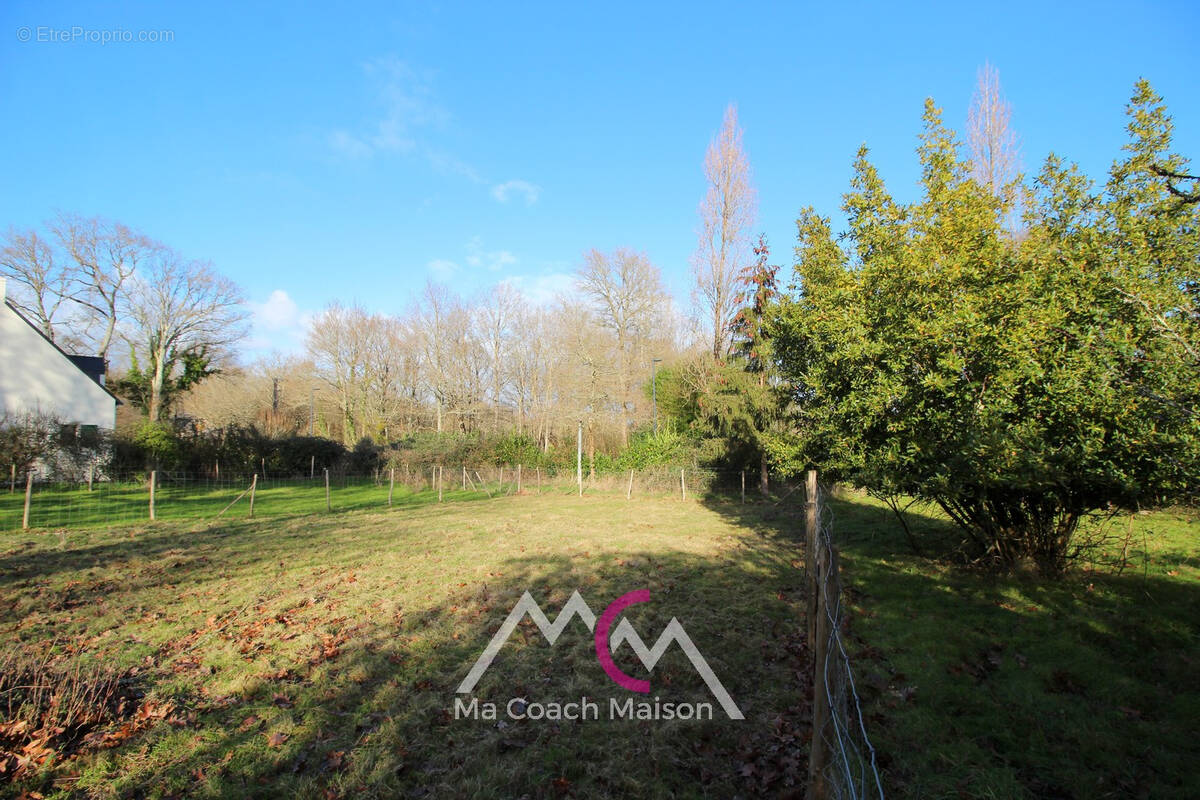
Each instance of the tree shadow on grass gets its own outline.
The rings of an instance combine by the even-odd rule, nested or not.
[[[989,575],[953,566],[947,560],[913,556],[890,510],[853,496],[832,502],[833,538],[842,551],[843,580],[852,612],[847,633],[856,650],[850,654],[868,714],[868,730],[879,749],[890,796],[1085,797],[1189,797],[1200,782],[1200,747],[1193,732],[1200,716],[1200,692],[1194,680],[1200,656],[1200,584],[1160,575],[1075,570],[1055,580],[1028,573]],[[746,505],[710,497],[706,506],[768,536],[795,537],[803,527],[803,497],[788,509],[765,503]],[[915,524],[931,541],[953,542],[953,529],[935,515],[916,515]]]
[[[52,793],[56,783],[101,796],[320,797],[665,797],[801,796],[809,718],[794,540],[741,533],[717,552],[610,547],[602,531],[587,533],[555,552],[480,552],[486,570],[460,574],[448,567],[418,599],[396,607],[387,599],[388,576],[371,570],[372,548],[386,545],[386,538],[362,532],[377,521],[363,517],[334,534],[283,525],[269,537],[251,522],[189,532],[186,543],[168,531],[136,532],[134,542],[96,542],[74,551],[8,554],[3,591],[50,574],[75,575],[100,562],[118,565],[153,556],[181,561],[176,574],[131,574],[121,590],[160,595],[185,585],[194,592],[261,575],[261,586],[216,603],[211,619],[195,618],[188,633],[162,644],[147,667],[155,693],[196,714],[180,727],[162,723],[127,745],[54,768],[23,788]],[[610,703],[632,697],[603,674],[587,626],[574,620],[552,648],[527,620],[500,652],[472,696],[501,704],[499,719],[455,719],[455,690],[521,594],[528,590],[552,621],[575,589],[597,614],[617,596],[643,587],[652,600],[624,613],[650,647],[673,616],[679,620],[747,719],[728,720],[689,661],[672,646],[649,675],[626,646],[613,655],[624,672],[651,680],[652,694],[665,703],[711,703],[712,720],[609,719]],[[532,703],[571,702],[587,696],[600,708],[600,720],[511,720],[504,709],[512,696]],[[272,578],[276,563],[316,547],[329,570],[296,586],[293,570]]]
[[[160,582],[195,578],[189,571],[205,553],[231,552],[251,563],[273,562],[296,553],[296,549],[318,544],[343,552],[358,545],[354,540],[331,540],[325,529],[312,524],[315,519],[352,525],[363,516],[397,514],[433,518],[440,513],[438,504],[425,497],[397,497],[391,510],[352,509],[319,515],[300,512],[248,518],[209,519],[190,522],[166,520],[158,523],[145,522],[122,527],[119,539],[112,529],[58,530],[39,529],[0,534],[0,590],[30,580],[45,582],[57,574],[74,573],[97,566],[113,569],[177,555],[168,568],[152,567],[153,580],[137,573],[146,571],[144,566],[131,566],[126,577],[144,587]],[[454,501],[469,506],[481,503],[485,497],[473,497]],[[37,547],[46,540],[62,542],[62,546],[51,548]],[[264,531],[279,530],[280,536],[260,536]],[[215,571],[223,567],[220,561],[208,565]]]

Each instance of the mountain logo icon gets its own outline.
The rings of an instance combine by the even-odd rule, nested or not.
[[[620,686],[633,692],[646,693],[650,692],[650,682],[629,676],[617,667],[611,655],[626,643],[650,673],[671,644],[675,643],[687,657],[714,697],[730,719],[743,720],[744,716],[678,620],[673,616],[652,647],[648,647],[629,621],[624,619],[612,627],[623,610],[634,604],[649,602],[651,594],[647,588],[625,593],[606,607],[598,619],[578,591],[574,591],[552,623],[527,590],[523,594],[456,690],[458,694],[470,693],[499,653],[505,643],[525,616],[529,617],[552,646],[572,619],[578,616],[593,634],[595,651],[599,662],[607,675]]]

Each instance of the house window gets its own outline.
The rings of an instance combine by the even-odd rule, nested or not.
[[[79,426],[79,438],[82,445],[89,446],[93,446],[97,444],[99,440],[99,429],[97,425],[84,424]]]
[[[74,443],[76,439],[77,429],[75,424],[65,424],[60,426],[59,437],[60,444],[65,445],[69,445]]]

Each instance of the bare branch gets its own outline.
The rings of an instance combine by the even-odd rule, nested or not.
[[[728,351],[730,340],[730,326],[737,309],[736,296],[737,275],[749,259],[750,233],[756,218],[756,193],[751,183],[749,164],[742,147],[742,132],[738,124],[736,107],[731,104],[726,110],[721,130],[711,143],[705,157],[704,168],[708,189],[700,208],[701,223],[698,248],[693,258],[693,272],[695,280],[695,302],[701,313],[711,324],[713,359],[722,359]]]
[[[998,198],[1009,199],[1008,194],[1020,171],[1021,161],[1019,141],[1011,126],[1011,104],[1004,98],[1000,83],[998,69],[986,63],[979,71],[976,91],[972,99],[967,122],[967,138],[975,180]]]

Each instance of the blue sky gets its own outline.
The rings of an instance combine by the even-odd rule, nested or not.
[[[914,149],[924,97],[932,96],[961,130],[978,69],[986,59],[998,67],[1029,172],[1053,149],[1100,177],[1123,141],[1123,108],[1136,78],[1145,75],[1166,98],[1177,125],[1177,150],[1200,157],[1200,57],[1192,39],[1200,18],[1196,3],[918,5],[914,4],[322,3],[283,9],[245,4],[7,2],[0,9],[1,228],[35,226],[58,210],[115,217],[215,266],[241,283],[257,315],[250,349],[298,347],[305,315],[336,299],[387,312],[402,312],[430,277],[470,294],[508,278],[539,299],[565,283],[586,249],[629,246],[647,253],[685,305],[703,180],[700,162],[728,102],[737,102],[759,197],[759,223],[779,261],[790,264],[796,212],[806,204],[835,215],[855,150],[865,141],[894,194],[911,198],[917,173]],[[45,41],[77,27],[84,31],[171,31],[167,42]]]

